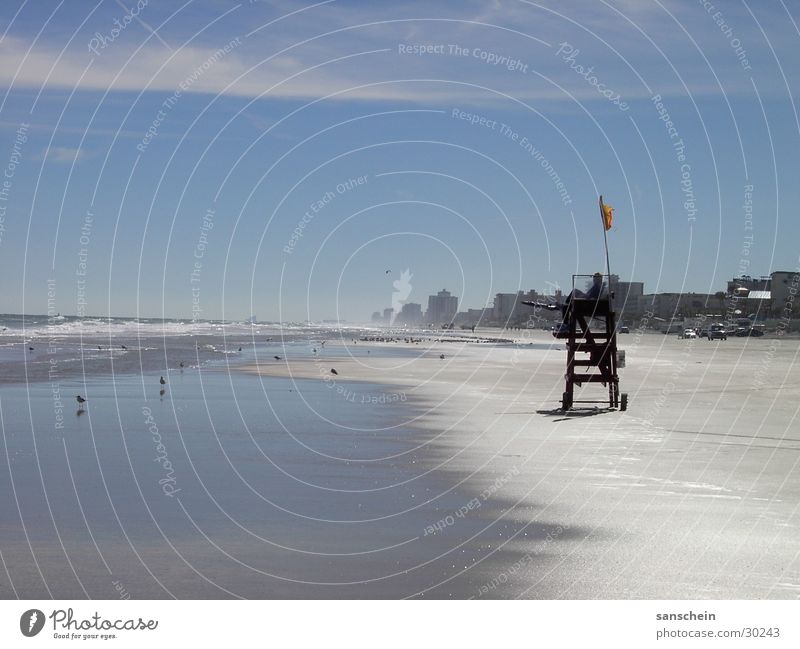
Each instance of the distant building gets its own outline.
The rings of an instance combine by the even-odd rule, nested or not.
[[[741,311],[743,315],[762,317],[772,316],[791,315],[800,313],[800,300],[793,297],[800,286],[800,277],[796,271],[776,271],[767,276],[753,277],[746,275],[735,277],[727,282],[727,293],[736,309]],[[785,312],[788,304],[789,313]]]
[[[455,322],[457,325],[476,326],[489,324],[493,318],[493,308],[480,309],[468,309],[465,311],[460,312],[456,315]]]
[[[383,324],[383,319],[382,315],[380,311],[375,311],[374,313],[373,311],[371,318],[371,322],[378,325]]]
[[[543,308],[536,308],[521,303],[524,302],[561,304],[563,299],[562,293],[560,289],[552,293],[541,294],[533,289],[526,292],[520,291],[516,293],[496,293],[494,300],[494,305],[491,311],[491,320],[494,324],[502,326],[515,326],[530,325],[531,321],[548,321],[560,318],[560,312],[551,311]]]
[[[724,293],[720,292],[716,294],[692,293],[670,293],[648,294],[641,296],[638,300],[637,313],[642,314],[648,313],[651,319],[657,318],[667,322],[674,319],[692,318],[703,315],[712,316],[722,319],[726,313],[727,305]]]
[[[391,325],[393,320],[394,308],[385,308],[383,311],[383,320],[385,325]]]
[[[521,293],[497,293],[494,298],[493,315],[493,320],[498,324],[504,325],[510,323],[518,313],[520,308],[519,301]]]
[[[770,277],[771,307],[773,314],[779,317],[789,315],[791,312],[795,314],[800,313],[800,298],[796,297],[800,286],[800,273],[797,271],[777,271],[772,273]]]
[[[610,277],[610,287],[613,294],[613,305],[620,319],[628,318],[633,319],[641,316],[642,312],[640,308],[641,299],[644,295],[644,282],[636,282],[620,281],[617,275],[612,274]]]
[[[612,276],[610,284],[611,290],[614,294],[614,304],[619,309],[624,306],[636,304],[638,299],[644,295],[644,282],[638,282],[619,281],[618,276]]]
[[[420,324],[423,320],[423,316],[421,304],[407,302],[402,306],[401,310],[397,315],[395,319],[395,325],[415,326]]]
[[[749,291],[771,291],[771,276],[763,276],[755,278],[748,275],[744,275],[732,279],[727,282],[727,289],[726,291],[728,295],[734,295],[740,289],[745,289]]]
[[[434,295],[429,296],[428,301],[428,308],[424,318],[427,322],[435,325],[453,322],[458,311],[458,298],[445,289]]]
[[[767,290],[751,290],[744,296],[740,296],[734,300],[734,304],[737,308],[733,311],[735,316],[744,316],[755,320],[768,318],[773,310],[773,301],[771,291]]]

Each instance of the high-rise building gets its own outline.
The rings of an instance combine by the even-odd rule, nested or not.
[[[636,314],[640,298],[644,295],[644,282],[636,282],[620,281],[617,275],[610,275],[610,286],[613,293],[613,301],[615,309],[619,312],[628,314],[632,316]]]
[[[518,309],[518,304],[520,297],[520,293],[497,293],[494,300],[493,315],[493,319],[500,324],[507,324],[515,316]]]
[[[400,325],[414,326],[419,324],[423,321],[423,316],[421,304],[408,302],[402,306],[401,310],[397,315],[395,319],[395,324]]]
[[[458,298],[445,289],[434,295],[429,296],[428,301],[428,309],[425,316],[427,322],[435,325],[449,323],[453,321],[458,310]]]

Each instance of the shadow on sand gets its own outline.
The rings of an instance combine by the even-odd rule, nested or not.
[[[536,410],[537,414],[553,417],[560,417],[552,420],[555,422],[562,421],[568,421],[577,417],[586,417],[605,414],[616,413],[619,409],[608,407],[600,408],[594,407],[592,408],[573,408],[566,411],[560,408],[556,408],[548,410]]]

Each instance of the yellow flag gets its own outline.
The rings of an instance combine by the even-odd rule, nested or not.
[[[600,196],[599,205],[600,203],[601,216],[605,230],[607,231],[611,229],[613,221],[613,215],[614,209],[612,206],[604,204],[603,201],[602,196]]]

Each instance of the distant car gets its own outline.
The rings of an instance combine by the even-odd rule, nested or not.
[[[697,338],[697,334],[695,330],[693,329],[687,328],[682,332],[681,337],[684,339],[695,339]]]
[[[718,325],[713,325],[709,328],[707,336],[709,341],[716,339],[727,340],[727,332],[724,326],[720,324]]]
[[[629,334],[630,332],[630,330],[628,326],[620,326],[619,329],[619,333],[622,334]]]
[[[736,330],[735,336],[740,337],[746,337],[750,336],[755,337],[760,337],[764,335],[764,329],[756,327],[752,327],[748,328],[743,327]]]

